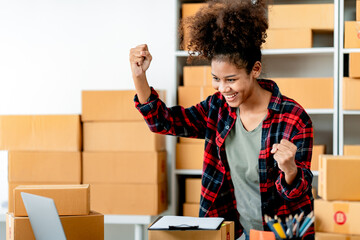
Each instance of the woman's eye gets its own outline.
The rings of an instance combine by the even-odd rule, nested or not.
[[[214,82],[215,81],[219,81],[219,79],[215,77],[213,77]]]
[[[236,80],[234,79],[227,79],[228,82],[232,82]]]

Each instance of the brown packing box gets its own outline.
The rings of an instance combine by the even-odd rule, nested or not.
[[[136,215],[158,215],[167,209],[167,187],[166,182],[156,184],[90,184],[91,194],[91,202],[90,204],[91,208],[104,214],[113,214]]]
[[[225,222],[221,226],[220,230],[191,230],[187,231],[161,230],[148,230],[148,239],[151,240],[185,240],[183,239],[190,240],[234,240],[234,222]]]
[[[318,195],[322,197],[322,199],[327,200],[339,200],[360,201],[360,188],[354,186],[360,186],[360,179],[358,169],[360,169],[360,156],[342,156],[324,155],[320,155],[319,162]]]
[[[21,196],[21,192],[24,192],[41,196],[52,198],[54,201],[59,215],[88,215],[90,210],[90,188],[88,184],[82,185],[21,185],[16,187],[13,192],[14,194],[14,210],[13,214],[15,217],[22,216],[28,216]]]
[[[78,240],[82,239],[91,240],[104,240],[104,215],[92,211],[89,215],[75,216],[60,216],[60,218],[67,240]],[[28,217],[15,217],[9,212],[6,216],[6,240],[35,240],[35,238],[31,227],[30,222]]]
[[[191,138],[183,137],[179,137],[179,142],[182,143],[189,143],[196,144],[200,144],[200,143],[204,145],[205,140],[203,139]]]
[[[277,84],[280,90],[281,94],[293,99],[306,109],[329,109],[333,108],[333,79],[331,78],[272,78]],[[321,91],[318,90],[321,89]]]
[[[183,68],[183,85],[186,86],[196,86],[200,87],[201,86],[212,87],[212,80],[211,67],[209,66],[186,66],[184,67]]]
[[[312,30],[309,28],[287,28],[285,29],[267,29],[267,36],[266,41],[263,45],[263,49],[275,49],[298,48],[312,48]]]
[[[199,217],[199,212],[200,204],[198,203],[184,203],[183,206],[183,216],[195,217]]]
[[[315,30],[334,30],[334,4],[276,4],[274,5],[270,5],[268,14],[269,26],[270,29],[277,28],[309,28]]]
[[[24,185],[22,186],[37,185],[69,185],[80,184],[80,182],[73,183],[69,183],[71,184],[61,182],[57,183],[33,183],[29,182],[17,183],[13,183],[9,182],[8,187],[8,212],[14,213],[14,202],[15,204],[14,195],[14,190],[17,186]]]
[[[357,22],[353,21],[345,21],[345,27],[344,44],[344,48],[360,48],[360,36],[359,32],[360,26],[360,21]]]
[[[54,183],[59,183],[80,184],[81,180],[81,152],[34,152],[26,151],[22,152],[18,151],[10,151],[8,154],[8,178],[9,182],[14,182],[22,183],[26,182],[33,183],[45,183],[49,184]]]
[[[185,181],[185,202],[190,203],[198,203],[200,202],[201,188],[201,179],[199,178],[186,178]]]
[[[153,151],[151,152],[83,152],[83,182],[86,183],[158,183],[166,181],[166,152],[157,152]]]
[[[194,144],[182,143],[178,143],[176,146],[176,169],[202,169],[203,167],[204,144]]]
[[[330,233],[316,232],[315,235],[315,240],[360,240],[360,236],[355,235],[341,234]]]
[[[165,150],[165,135],[157,134],[150,131],[145,121],[125,122],[83,122],[84,140],[84,152],[99,151],[160,151]]]
[[[186,108],[197,104],[204,100],[210,95],[214,94],[216,91],[214,88],[210,87],[206,87],[186,86],[188,87],[183,86],[179,86],[178,89],[178,104]]]
[[[186,19],[188,17],[195,15],[198,10],[202,7],[206,5],[207,4],[201,3],[185,3],[187,4],[182,4],[182,19]],[[187,29],[188,26],[186,24],[184,27],[184,44],[181,48],[186,50],[188,50],[184,48],[188,42],[189,40],[189,32]]]
[[[315,224],[315,232],[339,233],[346,234],[355,234],[360,235],[360,230],[359,226],[360,220],[360,202],[356,201],[348,201],[350,202],[342,201],[327,201],[320,199],[316,199],[314,202]],[[358,186],[353,184],[352,186]]]
[[[359,96],[360,88],[360,79],[347,78],[343,78],[343,109],[346,110],[360,110],[360,94]]]
[[[112,91],[108,90],[106,91],[82,91],[82,114],[81,118],[83,122],[90,121],[121,121],[144,120],[140,112],[135,108],[134,97],[137,91],[133,90],[124,90]],[[158,91],[160,97],[163,101],[165,98],[165,91]]]
[[[360,53],[349,53],[349,77],[352,78],[360,78]],[[359,35],[360,33],[360,28],[359,29]],[[360,25],[358,26],[360,27]]]
[[[81,151],[81,130],[80,115],[10,115],[4,116],[0,116],[0,149],[4,150],[39,151]]]
[[[325,145],[314,145],[313,148],[312,152],[311,169],[313,171],[318,171],[319,159],[319,155],[324,154],[325,154]]]
[[[344,145],[344,155],[355,155],[360,156],[360,145]]]

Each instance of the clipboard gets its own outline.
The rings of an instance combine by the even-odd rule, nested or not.
[[[148,228],[148,230],[171,230],[169,231],[178,230],[219,230],[225,218],[197,217],[174,216],[159,216]]]

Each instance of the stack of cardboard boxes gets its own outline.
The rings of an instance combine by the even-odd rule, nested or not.
[[[349,77],[347,78],[343,78],[343,109],[346,110],[360,110],[360,97],[358,93],[359,93],[360,89],[360,53],[350,53],[349,56]],[[359,29],[359,34],[360,32],[360,27]]]
[[[269,28],[267,32],[267,37],[266,42],[262,48],[267,49],[296,48],[309,48],[313,47],[313,36],[314,32],[331,35],[331,40],[334,27],[334,4],[327,4],[279,4],[269,5],[268,12]]]
[[[178,104],[186,108],[197,104],[206,99],[210,95],[214,94],[217,91],[212,87],[212,83],[211,66],[185,66],[183,69],[183,86],[178,86]],[[180,138],[178,145],[177,143],[176,160],[176,169],[202,169],[203,163],[204,141],[205,140],[201,139]]]
[[[83,156],[83,183],[90,184],[91,192],[91,209],[107,214],[144,215],[157,215],[167,209],[167,186],[165,140],[165,136],[151,132],[140,113],[136,110],[133,100],[136,91],[82,91],[82,115],[84,139]]]
[[[24,192],[41,196],[52,198],[55,204],[66,236],[68,240],[88,239],[89,240],[104,240],[104,216],[101,214],[96,212],[90,211],[90,198],[89,185],[20,185],[14,189],[13,193],[14,205],[14,211],[7,214],[6,219],[6,232],[7,240],[14,240],[18,239],[25,240],[33,240],[35,239],[24,204],[23,203],[20,193]]]
[[[14,115],[12,116],[0,116],[0,148],[4,150],[8,150],[8,169],[9,191],[9,204],[8,208],[9,212],[13,212],[13,206],[14,202],[13,195],[13,189],[19,185],[30,185],[34,184],[38,185],[49,184],[81,184],[81,132],[80,115]]]
[[[185,181],[185,202],[183,205],[183,216],[198,217],[199,215],[200,200],[201,192],[201,179],[199,178],[186,178]]]
[[[356,0],[356,21],[345,21],[345,27],[344,44],[344,48],[360,48],[360,0]]]
[[[360,235],[360,229],[358,225],[360,221],[360,188],[358,187],[360,184],[360,176],[357,171],[360,167],[360,156],[344,156],[320,155],[319,160],[319,195],[322,198],[315,200],[315,219],[316,238],[319,240],[328,239],[329,235],[334,239],[359,239],[359,236],[350,236],[353,235]]]

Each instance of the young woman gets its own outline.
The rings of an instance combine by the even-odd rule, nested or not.
[[[220,0],[210,2],[195,15],[187,20],[191,36],[186,49],[191,49],[201,57],[210,60],[213,78],[213,86],[218,92],[196,105],[186,109],[180,106],[168,108],[159,98],[155,90],[149,86],[145,73],[153,59],[146,45],[140,45],[130,50],[130,60],[134,83],[137,93],[135,100],[136,106],[143,115],[151,131],[162,134],[205,139],[205,147],[199,217],[221,216],[236,223],[235,235],[238,239],[243,233],[248,240],[249,229],[268,230],[264,215],[284,218],[304,211],[306,215],[313,210],[313,199],[311,190],[312,176],[310,169],[313,139],[313,130],[311,120],[303,108],[295,101],[281,94],[275,82],[258,78],[262,70],[261,57],[261,46],[265,41],[267,28],[266,7],[263,2],[250,0]],[[305,235],[306,239],[314,239],[314,231],[312,226]]]

